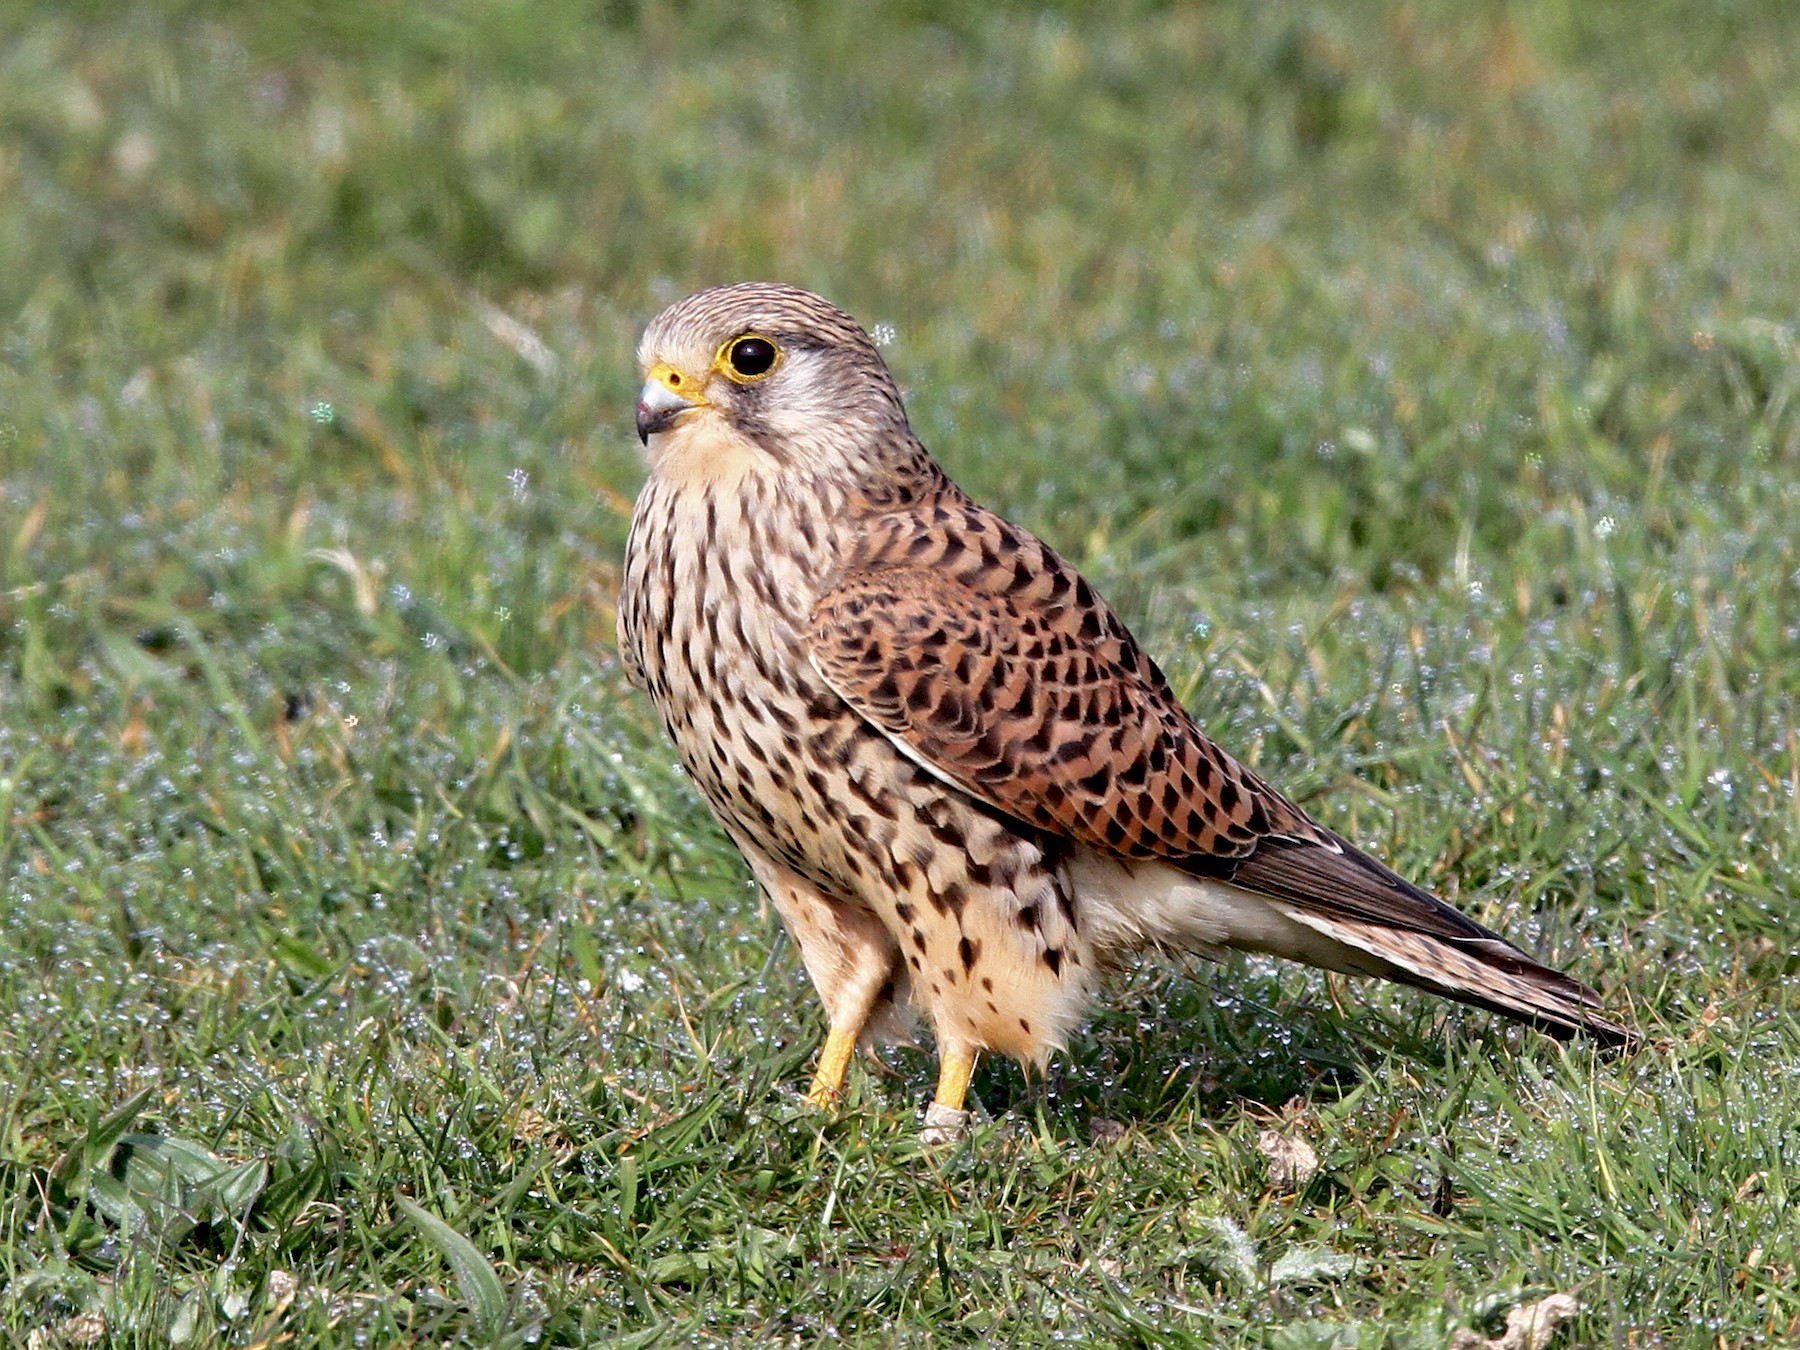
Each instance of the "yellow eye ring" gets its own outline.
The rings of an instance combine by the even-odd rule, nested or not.
[[[715,358],[714,367],[736,383],[749,384],[765,378],[778,367],[782,354],[781,348],[773,339],[758,333],[752,332],[739,335],[722,345]]]

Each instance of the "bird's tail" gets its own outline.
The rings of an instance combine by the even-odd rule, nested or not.
[[[1630,1049],[1639,1042],[1638,1033],[1603,1014],[1600,996],[1586,985],[1535,960],[1499,936],[1442,936],[1276,902],[1289,919],[1315,932],[1341,950],[1342,959],[1329,964],[1352,973],[1375,974],[1533,1025],[1562,1039],[1585,1034],[1605,1046]]]
[[[1154,861],[1127,862],[1089,849],[1075,849],[1067,865],[1082,907],[1084,930],[1102,953],[1160,944],[1214,955],[1224,948],[1258,951],[1350,974],[1388,978],[1535,1025],[1557,1036],[1585,1034],[1606,1045],[1628,1047],[1637,1043],[1637,1033],[1606,1016],[1597,993],[1578,981],[1544,965],[1493,932],[1332,835],[1328,846],[1268,840],[1251,856],[1229,860],[1231,878],[1219,879],[1192,865],[1182,870]]]

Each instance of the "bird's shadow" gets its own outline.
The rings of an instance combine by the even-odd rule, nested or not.
[[[1442,1055],[1442,1039],[1361,1006],[1332,1006],[1318,977],[1265,962],[1235,959],[1220,967],[1197,961],[1188,969],[1166,968],[1135,973],[1113,985],[1105,1005],[1036,1081],[1009,1060],[990,1059],[975,1079],[975,1094],[991,1115],[1042,1111],[1063,1130],[1081,1136],[1106,1133],[1122,1125],[1162,1122],[1188,1115],[1216,1118],[1252,1105],[1272,1113],[1297,1098],[1333,1100],[1353,1089],[1383,1055],[1396,1052],[1427,1061]]]

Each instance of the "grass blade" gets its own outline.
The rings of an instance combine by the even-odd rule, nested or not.
[[[395,1202],[401,1212],[439,1253],[450,1267],[461,1294],[487,1335],[496,1337],[505,1326],[509,1304],[507,1292],[494,1267],[471,1241],[448,1224],[403,1195],[396,1194]]]

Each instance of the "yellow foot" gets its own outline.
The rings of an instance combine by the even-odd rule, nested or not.
[[[857,1032],[833,1028],[828,1034],[807,1098],[814,1106],[828,1109],[835,1106],[840,1099],[849,1064],[854,1053],[858,1038]]]

